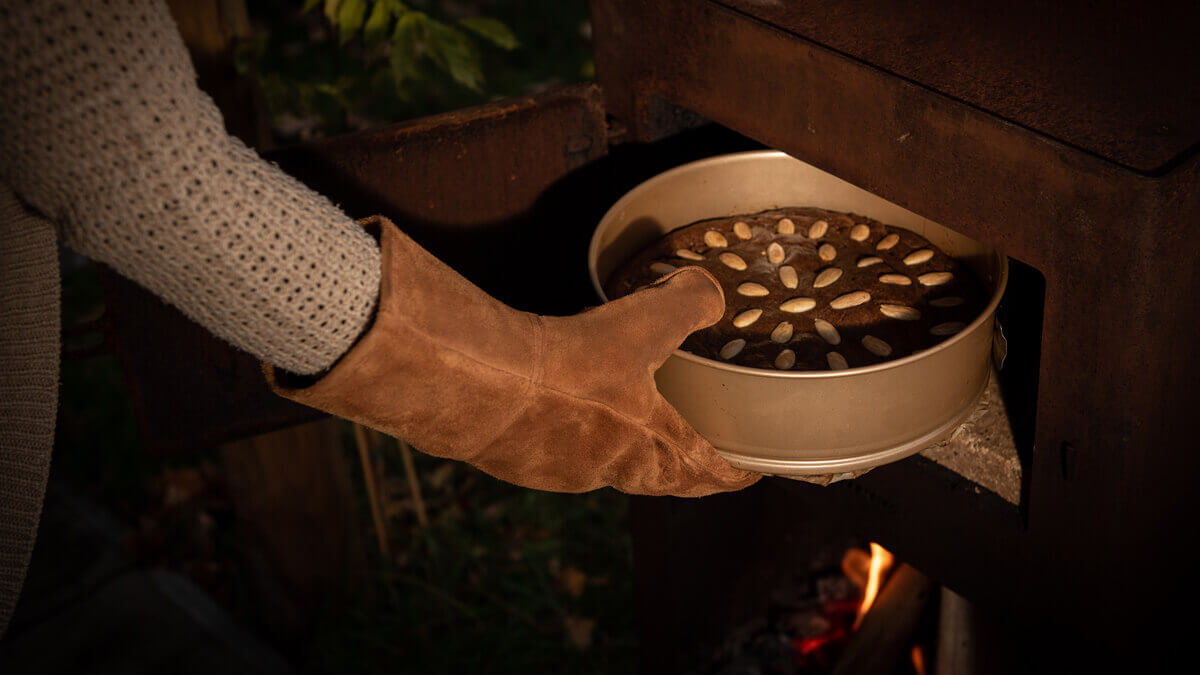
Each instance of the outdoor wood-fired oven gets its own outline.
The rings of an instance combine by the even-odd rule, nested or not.
[[[937,581],[1002,615],[1109,647],[1179,625],[1168,610],[1188,592],[1186,577],[1200,562],[1193,545],[1199,508],[1191,486],[1199,464],[1191,393],[1200,382],[1196,342],[1200,294],[1200,157],[1200,57],[1187,11],[1068,3],[1045,7],[940,2],[691,0],[592,0],[598,85],[576,86],[278,152],[271,158],[357,215],[384,213],[489,292],[522,309],[566,313],[595,302],[585,264],[587,242],[602,213],[632,185],[683,162],[727,151],[767,147],[780,150],[1008,254],[1012,262],[1011,284],[999,314],[1010,347],[990,402],[950,444],[827,487],[771,478],[744,492],[700,500],[636,499],[632,517],[646,670],[670,673],[755,605],[804,552],[793,543],[834,526],[870,537]],[[127,362],[147,444],[168,448],[220,440],[307,418],[314,413],[269,396],[258,380],[256,364],[216,344],[181,319],[166,316],[124,329],[118,343],[141,358]],[[168,377],[155,359],[164,336],[203,348],[216,369]]]

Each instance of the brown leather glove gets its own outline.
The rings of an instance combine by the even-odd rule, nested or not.
[[[302,388],[287,387],[281,374],[266,366],[267,377],[277,394],[406,440],[428,454],[465,461],[496,477],[525,487],[578,493],[606,486],[637,494],[697,496],[747,487],[761,476],[731,467],[657,392],[652,374],[690,332],[716,322],[724,312],[723,292],[707,272],[694,267],[676,271],[645,290],[571,317],[546,317],[517,311],[494,299],[439,261],[383,217],[363,221],[381,226],[382,278],[379,309],[374,324],[340,361],[316,383]]]

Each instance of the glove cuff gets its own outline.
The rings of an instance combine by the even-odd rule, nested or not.
[[[420,247],[386,218],[376,217],[361,222],[366,227],[379,226],[382,258],[380,300],[374,321],[360,339],[328,372],[312,383],[298,382],[268,365],[263,365],[267,382],[278,395],[407,440],[429,454],[469,461],[522,412],[538,378],[542,335],[539,317],[512,309],[487,295]]]

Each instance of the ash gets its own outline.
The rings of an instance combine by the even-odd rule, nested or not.
[[[839,566],[831,566],[798,578],[788,587],[776,590],[771,599],[765,615],[752,620],[734,630],[715,652],[708,667],[700,672],[710,675],[781,675],[829,673],[835,665],[851,629],[860,600],[860,592],[844,574]]]

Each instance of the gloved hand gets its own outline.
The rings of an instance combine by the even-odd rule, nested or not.
[[[277,394],[403,439],[428,454],[465,461],[498,478],[530,488],[578,493],[606,486],[635,494],[698,496],[747,487],[761,476],[731,467],[657,392],[652,374],[690,332],[715,323],[723,314],[725,300],[718,284],[703,270],[685,267],[646,289],[572,317],[546,317],[517,311],[492,298],[420,247],[389,221],[378,216],[363,222],[381,226],[382,276],[379,309],[373,325],[329,372],[312,385],[296,388],[270,366],[263,367]]]

